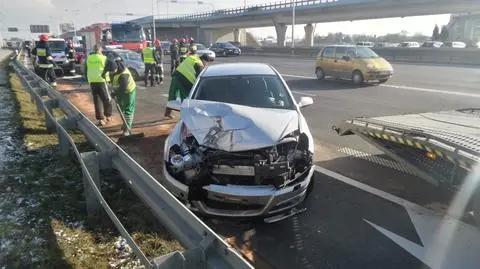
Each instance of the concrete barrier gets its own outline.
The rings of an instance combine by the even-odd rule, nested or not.
[[[447,64],[455,64],[480,66],[480,49],[472,48],[459,49],[451,48],[372,48],[377,54],[386,59],[393,62],[407,62],[424,63]],[[242,53],[246,55],[279,56],[283,57],[288,56],[307,58],[315,58],[323,47],[309,48],[297,48],[293,49],[284,47],[261,47],[257,48],[251,47],[242,47]]]

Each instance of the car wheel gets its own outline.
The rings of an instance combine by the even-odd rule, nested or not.
[[[322,80],[326,77],[325,76],[324,72],[322,68],[318,67],[317,69],[316,67],[315,73],[318,80]]]
[[[379,80],[379,83],[384,83],[388,81],[388,79],[383,79]]]
[[[133,79],[136,81],[140,79],[137,71],[133,69],[129,68],[129,70],[131,74]]]
[[[355,70],[352,75],[352,80],[355,85],[359,85],[363,83],[364,82],[364,78],[361,72],[357,70]]]

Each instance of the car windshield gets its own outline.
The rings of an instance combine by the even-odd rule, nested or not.
[[[121,52],[117,52],[120,57],[125,60],[136,61],[142,61],[141,56],[140,54],[132,51],[119,51]]]
[[[203,50],[208,49],[202,44],[197,43],[197,44],[194,45],[197,47],[197,50]]]
[[[62,41],[48,41],[49,46],[52,51],[56,51],[56,52],[60,51],[64,51],[66,49],[66,45],[65,41],[61,40]]]
[[[240,75],[236,76],[205,77],[201,79],[194,93],[193,99],[221,102],[247,106],[263,108],[294,109],[294,104],[287,89],[278,76],[272,75]]]
[[[372,49],[364,47],[357,47],[356,50],[356,58],[377,58],[379,57]]]

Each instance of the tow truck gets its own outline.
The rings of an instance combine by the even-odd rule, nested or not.
[[[457,196],[466,204],[470,203],[479,229],[480,227],[480,189],[476,186],[480,180],[478,175],[472,172],[480,160],[480,108],[468,108],[456,110],[368,118],[360,117],[343,121],[337,126],[332,127],[340,136],[351,135],[355,134],[382,151],[391,158],[409,168],[418,176],[435,186],[448,189],[454,192],[461,192],[469,195]]]

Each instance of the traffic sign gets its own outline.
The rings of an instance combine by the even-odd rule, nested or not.
[[[50,32],[49,25],[30,25],[30,29],[31,33],[48,33]]]
[[[18,28],[14,27],[9,27],[8,30],[8,32],[18,32]]]

